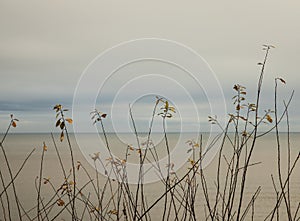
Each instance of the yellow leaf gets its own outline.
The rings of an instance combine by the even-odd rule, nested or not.
[[[110,210],[109,213],[111,214],[118,215],[118,211],[114,209],[112,210]]]
[[[69,181],[69,185],[74,185],[74,182],[73,181]]]
[[[195,163],[195,161],[191,159],[187,160],[192,164],[190,165],[194,165]]]
[[[73,120],[71,118],[67,118],[66,121],[71,124],[73,123]]]
[[[44,142],[43,150],[46,151],[47,151],[48,148]]]
[[[170,112],[171,111],[175,113],[176,113],[175,108],[171,106],[169,108]]]

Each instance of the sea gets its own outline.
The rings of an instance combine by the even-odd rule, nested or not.
[[[41,199],[45,203],[52,197],[59,199],[60,191],[55,197],[55,190],[59,189],[64,182],[64,177],[61,164],[64,167],[66,174],[71,176],[68,180],[72,180],[70,146],[74,154],[75,166],[79,166],[79,170],[76,169],[76,186],[80,188],[87,184],[85,188],[81,190],[82,195],[89,198],[91,202],[96,200],[95,191],[90,183],[86,184],[90,179],[84,171],[83,166],[92,178],[92,182],[98,183],[101,192],[106,181],[107,168],[109,168],[111,155],[120,159],[119,163],[127,164],[128,181],[133,193],[138,181],[139,161],[139,147],[145,151],[148,139],[148,133],[142,133],[137,135],[124,133],[119,134],[107,133],[106,137],[102,134],[76,134],[64,135],[64,140],[60,142],[60,134],[38,133],[25,133],[21,134],[9,134],[4,141],[3,145],[13,176],[19,173],[14,181],[19,202],[22,206],[22,215],[26,210],[28,214],[23,216],[23,220],[30,220],[29,217],[34,218],[37,210],[37,203],[39,180],[41,173]],[[203,171],[206,178],[208,192],[212,205],[215,201],[218,153],[223,137],[216,134],[205,133],[201,135],[190,133],[167,133],[166,137],[162,134],[152,134],[148,147],[147,158],[145,162],[144,191],[148,206],[155,202],[165,190],[161,178],[167,170],[168,166],[173,173],[177,173],[180,178],[191,168],[192,160],[197,158],[200,150],[206,153],[203,163]],[[246,179],[245,196],[243,203],[243,210],[247,206],[256,190],[261,189],[245,220],[264,220],[276,205],[276,198],[280,189],[278,174],[278,147],[275,133],[270,133],[264,136],[257,138],[250,162]],[[287,178],[288,158],[288,149],[290,152],[290,162],[293,163],[300,150],[300,133],[280,133],[280,165],[283,181]],[[295,212],[300,202],[300,161],[294,168],[289,184],[290,188],[290,202],[292,211]],[[197,220],[205,220],[208,214],[200,180],[200,176],[197,172],[196,177],[199,184],[195,201],[195,208]],[[220,176],[221,190],[225,181],[227,164],[229,160],[228,156],[234,151],[228,139],[224,144],[222,151]],[[3,180],[0,191],[3,192],[3,183],[7,185],[10,180],[10,176],[2,150],[0,156],[0,167]],[[7,189],[10,204],[12,220],[19,220],[12,185]],[[150,210],[151,220],[162,220],[163,208],[163,202],[160,202]],[[6,197],[3,193],[1,197],[2,204],[0,208],[0,220],[5,220],[4,216],[8,217]],[[54,202],[53,209],[45,220],[49,220],[62,208]],[[64,211],[55,220],[70,220],[70,212]],[[279,214],[281,220],[286,220],[286,212],[283,200]],[[111,198],[113,191],[106,189],[104,200]],[[244,147],[249,152],[253,138],[249,137],[249,145]],[[87,211],[83,220],[88,220],[92,211]],[[161,168],[162,174],[158,174],[157,169],[158,161]],[[78,206],[80,212],[85,207],[83,203]],[[232,210],[236,210],[238,201],[236,200]],[[239,176],[237,195],[239,188],[241,176]],[[33,151],[32,155],[25,161],[31,151]],[[113,203],[108,207],[113,210]],[[114,176],[112,182],[117,182]],[[23,168],[19,171],[23,163]],[[51,181],[51,186],[47,181]]]

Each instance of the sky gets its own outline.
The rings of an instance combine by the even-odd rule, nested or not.
[[[253,102],[260,68],[257,63],[262,61],[265,52],[261,50],[264,43],[276,46],[270,53],[265,75],[261,106],[262,110],[274,107],[274,78],[283,77],[288,84],[279,86],[279,106],[295,89],[295,94],[289,110],[292,131],[300,131],[300,115],[298,109],[300,105],[299,65],[300,43],[300,2],[292,0],[283,1],[267,0],[240,1],[236,0],[220,1],[146,1],[136,0],[120,1],[108,0],[86,1],[80,0],[76,1],[0,0],[0,132],[4,132],[10,120],[9,116],[12,112],[20,121],[13,132],[56,132],[55,124],[55,114],[51,107],[60,102],[65,107],[70,109],[68,114],[71,118],[74,97],[83,77],[84,71],[89,71],[88,65],[101,54],[112,50],[112,64],[117,63],[119,54],[113,49],[120,45],[124,45],[137,39],[153,38],[184,45],[202,57],[207,69],[211,70],[210,74],[218,83],[213,82],[202,85],[202,89],[197,88],[189,78],[173,65],[165,65],[160,62],[145,61],[142,66],[135,64],[122,68],[103,85],[100,80],[109,74],[99,68],[99,74],[93,84],[82,86],[83,100],[90,100],[87,96],[93,93],[97,98],[95,107],[104,112],[108,112],[108,121],[114,121],[117,126],[112,123],[107,123],[108,130],[112,131],[116,127],[121,132],[126,132],[130,126],[128,118],[128,101],[132,104],[133,112],[141,131],[147,130],[147,126],[155,98],[147,93],[137,96],[135,92],[146,88],[153,82],[145,78],[139,86],[131,86],[129,91],[122,92],[128,81],[145,74],[156,79],[160,79],[160,83],[153,83],[158,90],[163,89],[174,96],[173,103],[185,117],[180,119],[179,112],[169,124],[169,131],[176,131],[183,128],[187,131],[192,131],[201,123],[201,130],[206,131],[210,129],[206,116],[213,114],[211,105],[215,111],[224,108],[217,92],[210,97],[206,96],[206,90],[222,90],[228,113],[234,111],[231,98],[234,96],[233,85],[238,83],[247,87],[249,102]],[[79,115],[89,118],[89,113],[93,107],[87,103],[81,105]],[[187,90],[199,113],[198,119],[194,118],[191,102],[183,95]],[[78,120],[78,131],[90,132],[91,128],[85,124],[80,125]],[[190,58],[174,53],[174,59],[180,58],[183,63],[188,63]],[[152,49],[159,56],[164,53],[163,47]],[[129,58],[133,53],[129,45],[125,51]],[[94,93],[101,87],[104,95],[100,96]],[[146,44],[146,49],[140,48],[141,54],[150,49]],[[178,125],[184,121],[186,126]],[[176,81],[171,80],[176,75]],[[161,126],[158,122],[157,129]]]

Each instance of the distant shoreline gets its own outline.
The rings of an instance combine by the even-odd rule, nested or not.
[[[60,134],[60,132],[15,132],[12,134],[8,134],[11,135],[19,135],[26,134],[30,135],[39,134]],[[178,133],[185,134],[210,134],[208,133],[216,134],[220,132],[208,132],[206,131],[198,133],[199,132],[174,132],[170,131],[172,132],[166,132],[169,134],[180,134]],[[98,132],[80,132],[76,133],[72,132],[69,132],[70,135],[79,134],[102,134],[101,132],[97,133]],[[134,134],[131,132],[117,132],[119,133],[111,132],[106,132],[106,134]],[[163,132],[153,132],[150,134],[160,134]],[[295,134],[300,133],[300,132],[296,131],[297,132],[290,132],[290,134]],[[148,134],[148,132],[140,132],[137,134]],[[268,133],[270,134],[276,134],[275,130],[271,132]],[[286,134],[289,132],[278,132],[281,134]],[[235,132],[228,132],[228,134],[232,134]],[[262,134],[265,132],[261,132],[257,134]],[[4,135],[4,133],[0,133],[0,135]]]

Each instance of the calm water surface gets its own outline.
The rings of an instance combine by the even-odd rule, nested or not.
[[[48,148],[45,157],[43,175],[44,178],[50,178],[56,188],[61,184],[63,175],[53,143],[49,134],[15,134],[8,136],[4,144],[12,170],[16,172],[29,152],[34,148],[36,148],[34,153],[26,164],[16,181],[17,191],[19,195],[19,199],[26,211],[32,208],[35,204],[37,196],[35,186],[36,179],[39,174],[41,155],[44,140]],[[252,163],[260,162],[258,165],[252,166],[249,170],[245,195],[245,200],[249,200],[259,185],[262,189],[255,206],[255,220],[262,220],[270,211],[274,205],[276,196],[272,185],[271,174],[273,174],[277,182],[277,155],[275,137],[273,133],[259,139],[253,153]],[[77,138],[81,144],[79,148],[74,135],[70,135],[75,154],[75,159],[81,162],[90,173],[95,177],[95,171],[87,161],[93,153],[100,152],[100,156],[104,163],[107,156],[101,153],[104,147],[99,140],[98,135],[92,134],[80,134]],[[188,164],[176,165],[176,162],[187,162],[188,157],[186,153],[188,149],[188,147],[185,141],[197,137],[193,134],[185,134],[180,137],[179,134],[168,134],[171,149],[177,147],[174,152],[175,161],[174,159],[175,169],[182,173],[187,170]],[[127,144],[131,144],[136,147],[136,139],[131,135],[123,134],[119,137],[113,134],[109,134],[108,139],[113,153],[121,159],[125,156]],[[291,198],[293,211],[300,201],[300,165],[299,163],[292,177],[291,188]],[[149,204],[154,201],[163,191],[161,183],[158,181],[151,183],[151,177],[149,183],[145,185],[146,196]],[[216,156],[212,161],[205,169],[205,173],[207,178],[209,193],[213,195],[215,188],[214,181],[216,174]],[[59,151],[67,172],[71,167],[68,147],[66,142],[59,142],[59,134],[54,134]],[[291,150],[292,160],[296,156],[300,149],[300,133],[291,133]],[[287,146],[287,134],[281,134],[282,156],[282,170],[286,172]],[[162,136],[157,134],[153,139],[157,146],[159,156],[165,157],[164,139],[162,141]],[[196,202],[199,220],[203,220],[204,215],[203,206],[205,204],[201,190]],[[2,152],[0,160],[1,171],[7,183],[9,179]],[[155,220],[160,220],[163,208],[159,205],[153,208],[152,214]],[[45,199],[54,193],[49,186],[43,184],[42,191]],[[136,152],[132,151],[128,157],[128,163],[136,164],[138,158]],[[87,177],[80,171],[78,174],[78,183],[83,184],[87,181]],[[12,205],[14,219],[17,219],[16,208]],[[203,143],[208,139],[208,134],[204,134]],[[225,152],[230,150],[230,147],[226,144]],[[146,135],[141,135],[141,140],[146,139]],[[105,179],[100,174],[100,182]],[[65,214],[62,214],[59,220],[64,218]],[[134,171],[132,177],[137,176]],[[2,192],[3,188],[1,185],[0,189]],[[108,192],[106,197],[110,197]],[[86,192],[90,191],[87,187]],[[0,220],[2,216],[0,212]]]

